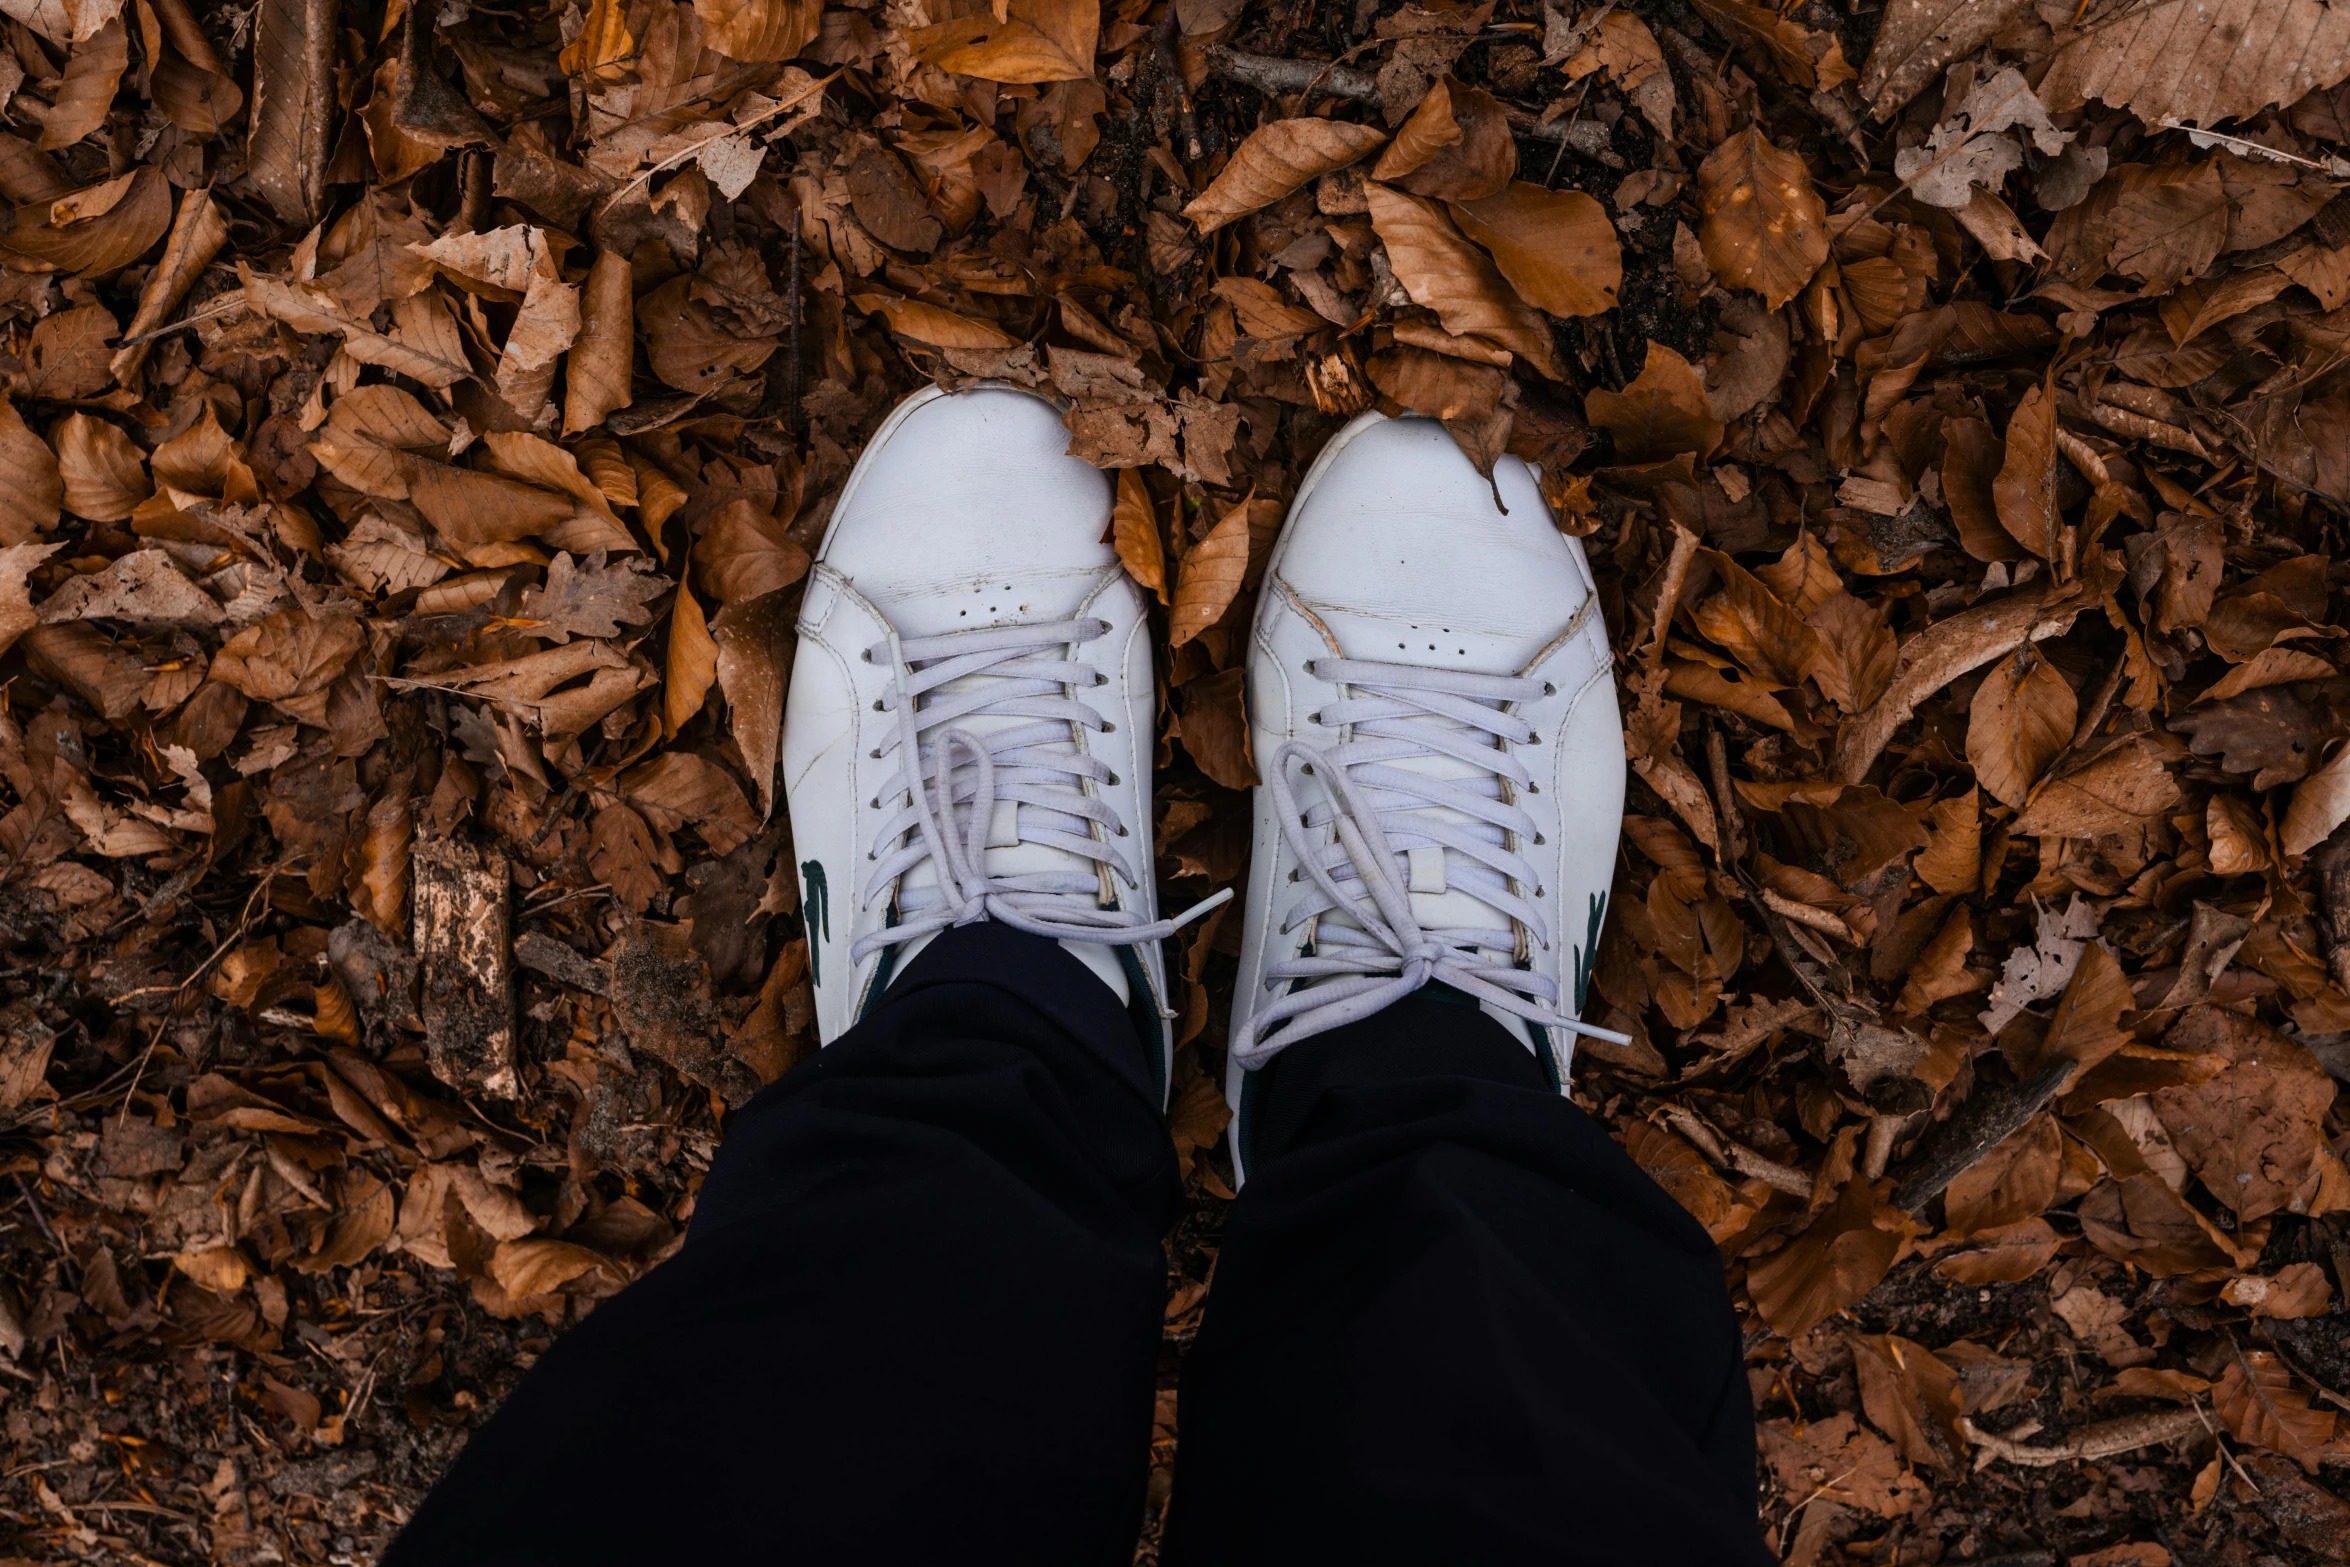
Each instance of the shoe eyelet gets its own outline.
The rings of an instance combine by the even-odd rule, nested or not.
[[[1116,727],[1114,723],[1106,721],[1102,725],[1100,733],[1106,734],[1111,734],[1116,732]]]
[[[1117,786],[1120,782],[1119,775],[1112,771],[1105,781],[1107,786]]]
[[[874,712],[882,712],[886,711],[885,702],[881,699],[876,699],[872,704]]]
[[[1537,831],[1533,839],[1534,846],[1542,846],[1546,844],[1546,837]]]
[[[1308,715],[1308,724],[1319,727],[1324,726],[1321,712],[1318,711]]]
[[[1530,783],[1527,786],[1528,793],[1532,796],[1541,792],[1538,785]]]
[[[882,752],[880,748],[876,747],[869,751],[868,755],[870,759],[878,760],[882,758]]]
[[[1125,837],[1130,835],[1128,829],[1121,825],[1116,830],[1116,836]]]
[[[1543,689],[1543,695],[1547,697],[1555,695],[1557,691],[1555,684],[1545,681]]]
[[[870,648],[861,651],[860,657],[863,662],[870,664],[873,662],[872,652]]]
[[[1543,743],[1539,732],[1530,732],[1527,741],[1524,743],[1531,746],[1538,746]]]

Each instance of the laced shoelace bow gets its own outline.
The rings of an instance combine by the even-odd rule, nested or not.
[[[1254,1070],[1289,1045],[1371,1015],[1433,980],[1536,1025],[1626,1044],[1629,1036],[1584,1023],[1560,1010],[1557,982],[1520,965],[1534,947],[1549,947],[1548,922],[1519,889],[1539,885],[1537,873],[1508,843],[1536,840],[1536,823],[1506,797],[1503,782],[1528,790],[1532,776],[1506,745],[1533,743],[1534,730],[1507,706],[1547,694],[1542,681],[1356,660],[1320,659],[1308,671],[1352,693],[1325,705],[1318,721],[1325,727],[1351,727],[1352,738],[1326,750],[1293,740],[1280,747],[1267,782],[1290,853],[1312,884],[1283,915],[1283,933],[1315,920],[1312,952],[1267,966],[1265,983],[1293,987],[1254,1013],[1234,1054]],[[1510,928],[1425,929],[1413,911],[1408,863],[1441,855],[1445,889],[1464,892],[1510,920]],[[1440,778],[1391,764],[1432,754],[1450,757],[1476,770],[1470,779]],[[1308,772],[1322,785],[1323,801],[1301,812],[1297,781]],[[1470,820],[1453,822],[1427,815],[1428,807],[1448,807]],[[1331,842],[1315,841],[1322,828],[1332,829]]]
[[[881,705],[896,714],[896,727],[874,754],[899,753],[899,767],[879,791],[883,798],[904,794],[907,802],[876,830],[861,903],[896,895],[898,922],[870,932],[851,946],[852,963],[880,947],[912,941],[947,928],[990,919],[1049,939],[1125,946],[1162,939],[1232,896],[1227,888],[1174,918],[1149,921],[1117,904],[1120,886],[1135,888],[1137,875],[1112,840],[1127,833],[1116,810],[1084,787],[1117,781],[1107,762],[1068,745],[1077,730],[1106,730],[1102,715],[1070,692],[1104,680],[1067,651],[1110,630],[1107,621],[1083,619],[901,639],[895,632],[865,655],[889,658],[895,678]],[[1092,874],[1069,868],[993,877],[985,865],[999,801],[1012,804],[1013,840],[1056,848],[1089,863]],[[905,887],[902,879],[926,860],[935,867],[935,886]],[[965,722],[975,717],[1011,717],[1025,722],[981,734]]]

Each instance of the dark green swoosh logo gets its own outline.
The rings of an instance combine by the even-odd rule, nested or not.
[[[812,860],[803,862],[801,869],[805,888],[804,907],[804,921],[810,936],[809,957],[811,979],[816,983],[821,983],[819,942],[814,938],[820,928],[823,942],[830,941],[828,883],[825,870],[819,861]]]

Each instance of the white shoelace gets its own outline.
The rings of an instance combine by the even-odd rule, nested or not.
[[[1129,835],[1117,811],[1085,787],[1117,782],[1111,766],[1076,745],[1080,731],[1107,731],[1109,723],[1073,690],[1104,683],[1104,677],[1074,658],[1073,647],[1110,631],[1106,621],[1086,619],[887,640],[864,655],[889,660],[896,676],[881,706],[897,715],[896,727],[873,754],[898,753],[898,766],[879,793],[907,800],[876,832],[860,906],[896,895],[898,923],[872,931],[851,946],[852,963],[883,946],[909,942],[947,928],[989,919],[1054,940],[1118,946],[1159,940],[1232,896],[1228,888],[1174,918],[1151,921],[1119,906],[1120,889],[1138,886],[1136,870],[1112,840]],[[1019,843],[1047,845],[1091,864],[1091,874],[1073,869],[991,877],[985,851]],[[935,866],[936,886],[907,887],[902,879],[926,860]],[[966,725],[979,716],[1026,720],[981,734]],[[1011,804],[1011,843],[996,835],[998,802]]]
[[[1252,1071],[1291,1044],[1369,1016],[1433,980],[1533,1024],[1627,1044],[1628,1036],[1584,1023],[1560,1010],[1557,982],[1520,965],[1551,941],[1548,924],[1523,889],[1540,888],[1539,874],[1509,843],[1539,841],[1536,823],[1507,796],[1535,788],[1530,772],[1506,747],[1535,743],[1533,728],[1508,707],[1548,694],[1539,680],[1346,659],[1319,659],[1307,671],[1347,692],[1324,707],[1318,721],[1325,728],[1351,727],[1351,738],[1327,749],[1289,741],[1277,753],[1268,783],[1289,850],[1312,884],[1283,914],[1283,934],[1314,921],[1312,952],[1267,966],[1265,983],[1293,987],[1254,1013],[1234,1053]],[[1443,890],[1464,892],[1508,920],[1508,928],[1423,928],[1412,909],[1411,890],[1420,873],[1440,870]],[[1467,778],[1441,778],[1395,764],[1427,756],[1447,756],[1476,770]],[[1297,779],[1309,773],[1322,785],[1323,801],[1300,812]],[[1438,818],[1429,808],[1444,807],[1469,820]],[[1331,842],[1315,841],[1323,828],[1335,829]]]

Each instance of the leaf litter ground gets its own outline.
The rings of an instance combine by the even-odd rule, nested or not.
[[[803,906],[774,776],[799,584],[849,462],[894,400],[927,381],[1009,380],[1060,400],[1076,454],[1116,473],[1118,554],[1164,605],[1158,871],[1179,900],[1246,877],[1245,625],[1281,510],[1321,441],[1363,407],[1437,416],[1478,466],[1521,456],[1593,561],[1623,683],[1632,801],[1585,1013],[1634,1041],[1582,1049],[1576,1095],[1719,1242],[1764,1429],[1758,1517],[1787,1563],[2252,1564],[2350,1557],[2350,834],[2350,704],[2336,563],[2350,491],[2350,12],[2320,0],[1893,0],[1875,3],[1125,0],[604,0],[507,8],[318,0],[0,0],[0,376],[0,1392],[6,1559],[249,1563],[370,1561],[475,1425],[552,1338],[675,1247],[730,1111],[812,1049]],[[1192,1197],[1174,1236],[1148,1560],[1176,1439],[1172,1386],[1211,1276],[1228,1186],[1219,1082],[1236,927],[1212,915],[1171,953],[1185,1003],[1174,1127]]]

